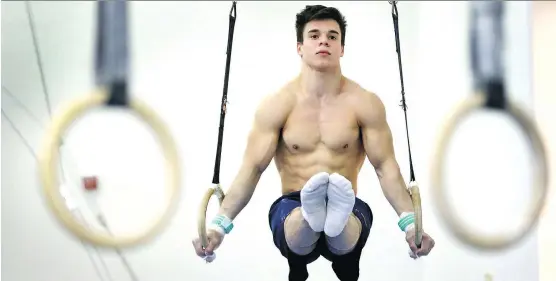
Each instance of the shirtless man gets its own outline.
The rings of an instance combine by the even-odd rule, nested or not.
[[[371,208],[356,196],[358,188],[357,182],[358,174],[366,156],[374,167],[384,194],[386,198],[400,217],[398,224],[406,234],[406,239],[414,257],[427,255],[435,244],[429,235],[424,233],[421,247],[417,248],[414,242],[413,206],[394,154],[392,137],[386,118],[384,106],[378,96],[369,92],[341,74],[340,62],[344,49],[346,24],[344,18],[337,9],[317,5],[307,7],[297,15],[297,50],[302,62],[300,75],[276,93],[265,98],[257,109],[241,167],[208,231],[209,244],[206,249],[202,248],[198,239],[192,241],[198,256],[205,258],[213,254],[233,226],[232,222],[250,200],[260,178],[273,158],[281,178],[283,195],[272,204],[269,214],[269,223],[275,244],[290,266],[289,280],[308,280],[307,265],[322,255],[332,262],[332,267],[340,281],[359,280],[359,260],[369,234],[373,219]]]

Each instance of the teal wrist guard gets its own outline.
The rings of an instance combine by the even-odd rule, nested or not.
[[[211,224],[221,229],[225,234],[229,234],[233,228],[234,226],[232,221],[227,217],[223,215],[218,215],[212,220]]]
[[[415,220],[415,214],[413,213],[404,213],[400,218],[399,222],[398,220],[398,225],[401,230],[405,232],[407,231],[408,226],[414,224]]]

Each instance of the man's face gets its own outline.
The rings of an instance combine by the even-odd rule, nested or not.
[[[341,37],[339,24],[333,20],[315,20],[306,24],[303,34],[304,42],[302,43],[297,43],[297,50],[303,61],[312,67],[319,70],[324,70],[328,68],[333,68],[339,66],[340,60],[344,53],[344,49],[341,44]]]

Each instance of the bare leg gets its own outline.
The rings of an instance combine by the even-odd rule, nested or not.
[[[291,251],[299,255],[307,255],[312,252],[315,248],[318,240],[321,234],[313,231],[306,220],[304,219],[300,209],[300,207],[293,209],[289,216],[285,219],[284,230],[287,244]]]
[[[357,217],[353,214],[351,214],[345,227],[342,232],[338,236],[332,237],[326,236],[326,239],[329,250],[336,255],[344,255],[350,253],[355,247],[359,239],[362,229],[361,223]]]

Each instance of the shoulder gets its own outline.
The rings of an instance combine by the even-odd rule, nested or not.
[[[258,104],[255,115],[256,122],[261,122],[274,127],[282,127],[294,106],[295,104],[295,95],[289,82],[275,92],[265,95]]]
[[[386,112],[384,104],[380,98],[375,92],[367,90],[360,85],[353,81],[349,80],[347,84],[349,95],[349,102],[355,113],[360,124],[369,126],[386,123]]]

